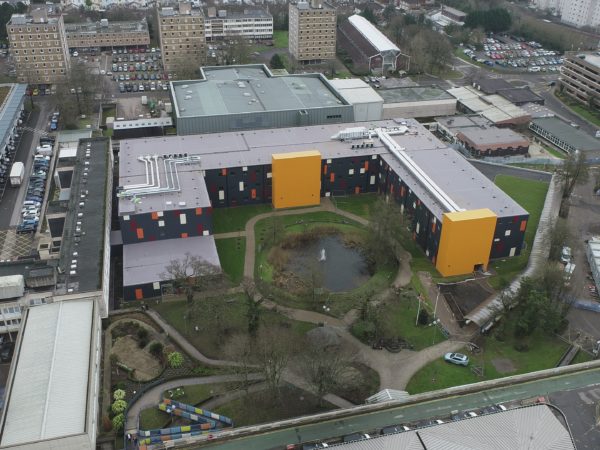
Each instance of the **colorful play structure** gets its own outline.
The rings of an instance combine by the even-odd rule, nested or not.
[[[139,450],[150,450],[154,444],[158,444],[201,435],[213,433],[227,427],[233,427],[233,421],[229,418],[212,412],[170,399],[164,398],[162,402],[158,405],[159,409],[169,414],[187,419],[195,423],[190,425],[148,430],[138,430],[139,446]]]

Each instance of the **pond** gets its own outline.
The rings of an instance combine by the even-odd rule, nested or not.
[[[365,283],[371,276],[367,261],[358,248],[345,246],[341,236],[334,235],[320,238],[304,247],[291,250],[285,269],[297,276],[304,279],[311,279],[313,272],[318,281],[314,284],[333,292],[341,292],[351,290]]]

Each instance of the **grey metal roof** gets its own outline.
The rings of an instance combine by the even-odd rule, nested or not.
[[[87,416],[88,389],[94,385],[89,383],[90,356],[96,350],[91,348],[92,328],[94,301],[89,299],[63,301],[29,308],[24,324],[23,335],[19,351],[15,358],[15,367],[10,390],[7,395],[7,408],[0,446],[6,446],[22,444],[27,449],[27,443],[49,440],[84,433]],[[49,443],[47,448],[53,447]]]
[[[201,156],[201,166],[202,170],[270,164],[273,153],[280,153],[309,150],[319,150],[323,159],[370,155],[380,155],[402,175],[402,179],[419,191],[423,200],[440,221],[444,210],[406,170],[377,138],[372,148],[352,149],[350,143],[331,139],[343,129],[359,126],[370,128],[399,126],[397,120],[298,127],[158,138],[123,140],[120,145],[120,185],[145,182],[145,166],[137,160],[138,156],[165,153],[189,153]],[[454,150],[446,146],[415,120],[407,118],[408,134],[391,136],[426,173],[462,207],[468,209],[489,208],[502,217],[528,214],[528,213]],[[199,192],[201,176],[194,172],[198,179],[182,182],[183,186],[199,187],[193,192]],[[141,204],[156,206],[150,195],[143,198]],[[120,202],[119,213],[123,214],[125,205]],[[171,200],[166,193],[160,202]],[[132,170],[128,174],[123,170]]]
[[[399,449],[422,450],[505,450],[510,449],[547,450],[575,450],[576,448],[569,432],[548,406],[544,405],[529,406],[475,417],[395,434],[385,435],[366,440],[330,446],[332,448],[342,448],[346,450],[386,450]]]
[[[182,189],[179,191],[175,191],[145,195],[141,195],[134,201],[130,198],[119,198],[119,214],[137,214],[162,211],[170,209],[181,209],[180,203],[187,208],[202,208],[211,206],[206,186],[201,171],[205,164],[179,165],[177,171]],[[177,149],[168,144],[164,145],[142,147],[137,147],[136,151],[142,151],[134,156],[121,152],[119,168],[119,186],[143,184],[147,182],[146,173],[146,165],[136,158],[140,156],[153,155],[157,153],[161,155],[165,152],[174,153]],[[167,176],[164,169],[164,165],[159,164],[159,176],[163,187],[167,182]],[[150,138],[149,143],[160,143]],[[186,150],[178,153],[187,153],[189,149],[186,145]],[[168,139],[161,140],[163,144]]]
[[[226,11],[226,16],[222,17],[218,16],[209,16],[208,13],[205,13],[205,21],[215,21],[228,20],[239,19],[262,18],[266,18],[264,19],[272,18],[271,14],[264,10],[259,9],[249,10],[245,9],[244,11]]]
[[[568,123],[556,117],[542,117],[531,120],[532,122],[545,130],[549,133],[559,138],[577,150],[586,151],[595,151],[600,150],[600,140],[597,139],[578,129],[573,127]]]
[[[473,80],[473,84],[476,88],[480,90],[486,94],[494,94],[501,90],[506,89],[510,89],[514,87],[507,81],[502,78],[493,78],[486,75],[479,75]]]
[[[100,22],[93,22],[65,23],[65,31],[67,35],[73,33],[87,33],[91,34],[104,33],[113,33],[136,32],[147,31],[148,27],[147,20],[144,18],[137,21],[109,21],[106,27]]]
[[[466,116],[456,116],[436,118],[436,121],[448,129],[455,135],[460,134],[474,145],[499,145],[526,146],[530,143],[525,137],[508,128],[500,128],[496,127],[486,119],[477,115],[468,115]]]
[[[2,149],[7,144],[11,132],[20,112],[27,86],[26,84],[11,84],[11,88],[4,101],[0,110],[0,141]],[[8,86],[6,85],[0,85],[1,86]]]
[[[68,211],[65,220],[60,258],[60,265],[64,270],[67,289],[73,289],[73,292],[87,292],[101,289],[104,242],[107,177],[110,171],[108,164],[109,140],[105,138],[94,138],[80,141],[72,179]],[[86,152],[89,148],[89,157],[86,157]],[[74,263],[76,268],[70,269]],[[76,274],[70,274],[73,269]]]
[[[400,103],[422,101],[445,100],[453,100],[456,98],[444,90],[436,86],[410,86],[408,87],[402,87],[387,89],[381,89],[377,92],[384,100],[385,104],[394,103]]]
[[[247,68],[241,66],[224,70],[210,69],[203,70],[206,79],[172,82],[172,95],[175,99],[174,106],[177,117],[215,116],[233,114],[272,111],[297,110],[327,107],[346,104],[322,74],[313,74],[272,76],[268,70],[259,66],[251,66]],[[244,73],[250,73],[247,78]]]
[[[123,286],[132,286],[161,281],[166,268],[172,260],[178,260],[182,258],[188,253],[201,259],[207,263],[220,269],[220,263],[213,236],[197,236],[188,238],[161,240],[124,245],[123,250]]]
[[[543,104],[544,99],[540,96],[527,87],[522,88],[516,88],[504,89],[497,92],[497,94],[505,98],[513,103],[519,103],[534,102],[532,103],[542,102]]]

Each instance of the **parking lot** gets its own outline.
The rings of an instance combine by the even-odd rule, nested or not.
[[[476,51],[474,47],[470,46],[463,49],[465,55],[478,62],[491,66],[499,66],[510,69],[532,72],[560,72],[560,67],[563,63],[563,59],[556,51],[544,49],[539,43],[532,41],[526,42],[522,41],[518,41],[507,36],[486,37],[483,47],[483,51]]]
[[[164,71],[161,59],[160,49],[154,48],[135,48],[125,49],[127,48],[102,53],[97,62],[97,69],[101,75],[105,75],[115,83],[115,88],[121,93],[132,92],[164,91],[168,90],[168,81],[174,77],[174,74],[169,74]]]

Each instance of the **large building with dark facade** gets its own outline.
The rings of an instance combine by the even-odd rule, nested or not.
[[[208,264],[219,265],[212,235],[211,208],[230,207],[257,203],[271,203],[277,208],[317,205],[322,197],[378,192],[394,199],[408,219],[413,237],[443,276],[469,273],[486,268],[490,259],[520,255],[529,214],[463,158],[436,138],[415,120],[389,120],[366,123],[349,123],[121,141],[119,218],[122,230],[125,256],[129,246],[145,245],[158,247],[158,241],[173,241],[172,251],[163,257],[162,268],[182,250],[181,241],[199,237],[197,248]],[[125,260],[124,279],[126,301],[160,295],[162,279],[157,277],[137,284],[134,276],[128,285],[127,264]],[[144,265],[144,251],[136,253],[138,267]],[[148,256],[149,264],[156,266],[156,256]],[[194,252],[191,241],[187,251]]]

